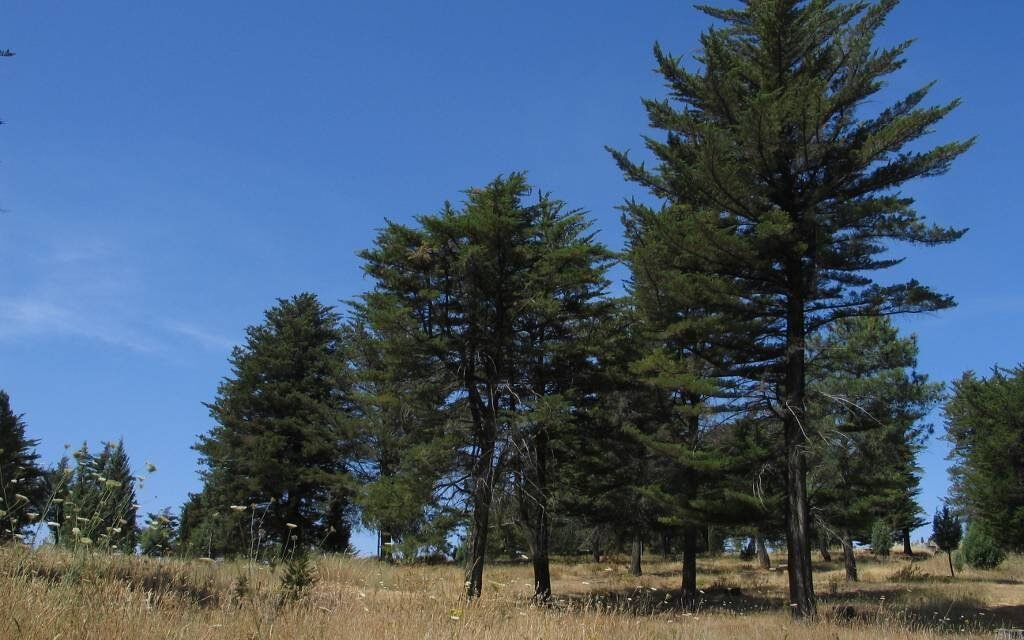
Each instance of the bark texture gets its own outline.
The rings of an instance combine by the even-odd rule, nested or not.
[[[643,539],[642,534],[638,532],[634,534],[632,541],[630,573],[635,576],[642,576],[642,561]]]

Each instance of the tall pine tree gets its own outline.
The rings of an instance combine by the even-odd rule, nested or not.
[[[724,338],[722,319],[709,312],[712,304],[706,297],[715,291],[704,284],[699,263],[694,263],[692,254],[678,251],[677,237],[686,232],[685,219],[669,211],[658,212],[632,201],[626,208],[624,219],[627,241],[626,255],[631,272],[629,285],[638,320],[633,338],[638,354],[630,369],[658,396],[658,401],[645,404],[654,428],[638,436],[647,446],[660,453],[670,470],[650,489],[674,515],[670,518],[682,527],[683,558],[682,601],[692,603],[696,596],[696,554],[701,530],[711,522],[753,521],[759,510],[749,491],[741,496],[733,479],[761,453],[757,446],[744,451],[737,445],[753,443],[729,433],[731,426],[722,416],[741,414],[749,403],[721,366],[730,353],[714,340]]]
[[[658,161],[653,171],[629,159],[625,153],[612,152],[628,178],[644,186],[685,221],[685,236],[678,239],[678,251],[689,253],[715,295],[706,295],[709,314],[722,314],[742,325],[720,333],[734,354],[724,360],[722,373],[764,383],[766,409],[775,413],[783,426],[781,436],[786,474],[788,574],[793,614],[812,617],[816,612],[811,570],[810,518],[806,481],[808,444],[806,338],[839,318],[937,310],[953,305],[952,300],[912,280],[900,284],[878,285],[870,274],[900,261],[885,255],[894,240],[933,246],[958,239],[963,232],[927,225],[898,188],[911,179],[942,174],[972,142],[953,142],[923,151],[913,145],[958,104],[922,107],[931,84],[880,110],[872,106],[886,76],[901,68],[909,42],[877,49],[872,40],[898,0],[847,3],[792,0],[745,0],[739,9],[700,8],[722,24],[702,35],[697,71],[685,70],[681,61],[655,45],[655,55],[671,99],[645,101],[651,127],[665,132],[664,139],[647,138],[647,145]]]

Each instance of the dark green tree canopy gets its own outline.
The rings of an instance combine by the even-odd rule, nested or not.
[[[231,357],[232,375],[221,383],[215,401],[207,406],[217,425],[195,445],[205,469],[202,473],[204,484],[201,500],[193,496],[190,512],[183,519],[183,534],[191,535],[201,522],[223,531],[219,539],[228,546],[219,552],[234,552],[248,548],[254,509],[258,510],[265,543],[297,539],[305,544],[317,543],[328,549],[343,550],[348,547],[353,487],[348,465],[353,444],[348,419],[351,404],[346,393],[347,377],[338,315],[309,292],[284,299],[266,313],[264,323],[247,328],[246,345],[235,348]],[[219,518],[217,527],[211,520]]]
[[[952,508],[947,504],[938,509],[934,515],[932,539],[939,549],[946,552],[948,557],[951,576],[954,576],[953,566],[951,556],[953,551],[957,549],[963,536],[963,527],[960,518]]]
[[[953,499],[969,518],[972,526],[979,525],[1005,549],[1024,550],[1024,364],[1011,369],[995,368],[987,379],[969,372],[953,383],[953,393],[944,409],[947,427],[946,439],[952,443],[950,476],[953,482]]]
[[[178,539],[179,521],[178,516],[174,515],[170,508],[166,508],[157,513],[148,514],[145,528],[141,532],[139,536],[140,551],[142,555],[161,557],[172,555],[176,551]]]
[[[902,67],[909,41],[889,48],[876,49],[872,39],[898,1],[841,3],[788,0],[748,0],[739,11],[701,7],[725,24],[704,34],[695,72],[657,45],[654,52],[671,98],[645,101],[652,128],[665,132],[665,139],[645,138],[657,162],[653,170],[617,151],[612,152],[626,174],[668,205],[660,215],[688,219],[690,241],[677,247],[705,264],[710,273],[702,285],[720,288],[724,312],[760,319],[760,333],[784,349],[788,300],[797,299],[803,307],[807,334],[842,317],[924,311],[950,306],[951,300],[914,281],[891,285],[876,284],[869,273],[895,265],[900,259],[886,256],[892,240],[935,245],[958,239],[964,232],[930,226],[913,210],[913,200],[897,191],[907,180],[941,174],[973,141],[947,143],[926,151],[907,150],[959,103],[924,107],[930,84],[879,111],[872,106],[887,76]],[[627,208],[627,225],[653,212],[633,202]],[[780,356],[772,349],[750,353],[754,357]]]
[[[646,188],[661,204],[659,209],[631,200],[625,205],[626,234],[642,239],[649,228],[672,228],[676,274],[693,292],[677,313],[673,333],[702,339],[697,353],[717,380],[732,379],[736,388],[747,387],[782,424],[786,474],[788,570],[795,614],[815,615],[811,570],[804,442],[807,438],[807,337],[843,318],[932,311],[950,306],[954,301],[913,280],[895,284],[880,284],[873,274],[901,262],[889,253],[895,241],[934,246],[956,240],[964,231],[931,226],[913,209],[913,200],[899,191],[908,180],[942,174],[973,141],[951,142],[921,151],[919,140],[958,103],[924,107],[930,84],[879,110],[873,106],[886,77],[902,67],[909,42],[878,49],[873,39],[899,1],[855,2],[784,0],[745,0],[739,9],[699,8],[720,23],[703,34],[694,71],[656,44],[654,51],[669,98],[645,101],[650,126],[663,135],[644,139],[656,162],[652,169],[613,149],[612,154],[627,177]]]
[[[22,535],[26,528],[38,523],[45,501],[44,472],[38,463],[39,456],[35,451],[38,441],[27,438],[24,416],[13,413],[8,393],[0,389],[0,498],[4,499],[0,506],[0,542]]]
[[[379,234],[373,248],[362,253],[365,270],[375,285],[360,301],[374,333],[382,338],[387,362],[398,346],[419,362],[418,375],[433,384],[433,396],[451,442],[451,463],[443,483],[464,495],[471,521],[467,581],[470,596],[479,595],[492,499],[497,482],[522,481],[524,472],[532,474],[532,488],[546,484],[537,472],[548,467],[543,460],[551,435],[569,414],[577,381],[584,379],[594,364],[591,336],[598,321],[600,302],[608,283],[604,275],[612,255],[594,239],[582,211],[567,209],[563,203],[541,192],[532,203],[526,200],[532,191],[522,173],[497,178],[483,189],[470,189],[461,209],[447,203],[438,214],[417,216],[415,227],[390,222]]]
[[[901,337],[889,318],[866,318],[843,319],[809,341],[809,390],[808,415],[818,436],[812,444],[811,501],[823,526],[836,531],[850,531],[855,539],[867,540],[874,520],[882,519],[890,531],[912,530],[924,524],[915,497],[919,490],[920,472],[915,459],[934,429],[922,419],[940,402],[943,386],[916,372],[918,348],[915,336]]]

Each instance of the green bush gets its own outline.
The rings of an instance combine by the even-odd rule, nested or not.
[[[967,533],[961,543],[960,554],[963,560],[968,566],[978,569],[992,569],[998,566],[1005,558],[1005,552],[998,546],[994,540],[983,528],[976,524],[971,524],[968,529]]]
[[[298,548],[292,552],[290,558],[286,561],[284,574],[280,578],[282,593],[286,601],[299,601],[317,581],[314,565],[307,552],[304,548]]]
[[[893,532],[888,523],[882,520],[878,520],[873,524],[871,535],[871,548],[873,553],[878,556],[888,557],[893,541]]]

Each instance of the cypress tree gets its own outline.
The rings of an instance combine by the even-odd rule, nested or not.
[[[578,416],[598,384],[598,361],[603,352],[603,320],[612,307],[604,295],[608,284],[605,274],[612,255],[594,240],[591,224],[580,210],[563,210],[563,203],[551,200],[547,194],[541,194],[542,207],[534,231],[537,240],[531,244],[532,264],[526,274],[525,285],[528,295],[515,319],[516,354],[519,361],[515,408],[519,416],[512,423],[512,476],[518,507],[526,533],[533,567],[536,599],[545,600],[552,594],[549,562],[553,496],[563,482],[556,458],[559,444],[578,428]]]
[[[589,544],[595,561],[607,550],[627,540],[632,544],[631,573],[641,576],[643,542],[651,535],[664,513],[650,500],[648,489],[656,483],[658,471],[654,454],[637,436],[653,430],[652,419],[661,415],[651,407],[659,407],[662,399],[656,389],[643,383],[629,368],[640,355],[635,312],[628,299],[616,300],[615,309],[604,318],[599,359],[599,374],[588,402],[582,404],[573,430],[557,441],[557,455],[566,462],[561,467],[562,481],[553,497],[559,512],[584,523],[591,529]]]
[[[44,477],[45,494],[49,500],[48,507],[43,515],[53,543],[59,546],[63,541],[61,535],[62,525],[65,521],[65,505],[69,495],[74,472],[69,459],[65,454],[53,468],[47,470]]]
[[[648,492],[674,514],[668,518],[682,528],[683,555],[682,600],[691,603],[696,596],[696,556],[700,530],[711,523],[751,523],[760,511],[749,491],[741,494],[733,480],[762,453],[758,446],[744,450],[737,445],[754,443],[729,432],[733,425],[719,416],[742,414],[749,404],[734,380],[722,375],[722,363],[730,354],[708,337],[728,331],[722,319],[709,312],[708,289],[691,254],[678,251],[678,237],[686,232],[685,219],[669,211],[658,212],[633,201],[625,209],[628,264],[631,270],[630,291],[639,321],[636,333],[638,356],[629,369],[661,397],[659,402],[645,404],[648,410],[657,410],[654,429],[637,436],[670,464],[660,483],[652,486]]]
[[[681,218],[685,233],[676,246],[704,277],[706,314],[730,319],[733,325],[710,334],[710,339],[733,352],[720,363],[720,374],[765,383],[765,408],[780,420],[787,502],[786,521],[790,598],[795,616],[813,616],[816,611],[811,572],[810,516],[807,491],[807,387],[806,344],[808,336],[841,318],[939,310],[954,302],[913,280],[891,285],[877,284],[870,274],[900,262],[885,255],[893,240],[933,246],[957,240],[964,232],[930,226],[913,210],[913,200],[897,191],[907,180],[942,174],[972,142],[953,142],[926,150],[907,150],[959,103],[922,108],[931,84],[874,113],[866,112],[867,104],[883,86],[883,78],[901,68],[909,42],[879,50],[872,41],[898,0],[848,3],[789,0],[745,0],[739,9],[700,8],[723,24],[702,35],[697,72],[684,69],[680,60],[655,45],[655,55],[671,100],[645,100],[651,127],[665,132],[664,140],[646,139],[658,163],[653,170],[612,151],[625,174],[666,203],[665,211]]]
[[[66,546],[75,546],[79,544],[91,545],[96,533],[100,499],[99,476],[95,460],[89,451],[87,443],[83,443],[80,448],[73,452],[74,467],[67,483],[66,497],[63,506],[63,518],[59,521],[61,525],[54,538]]]

